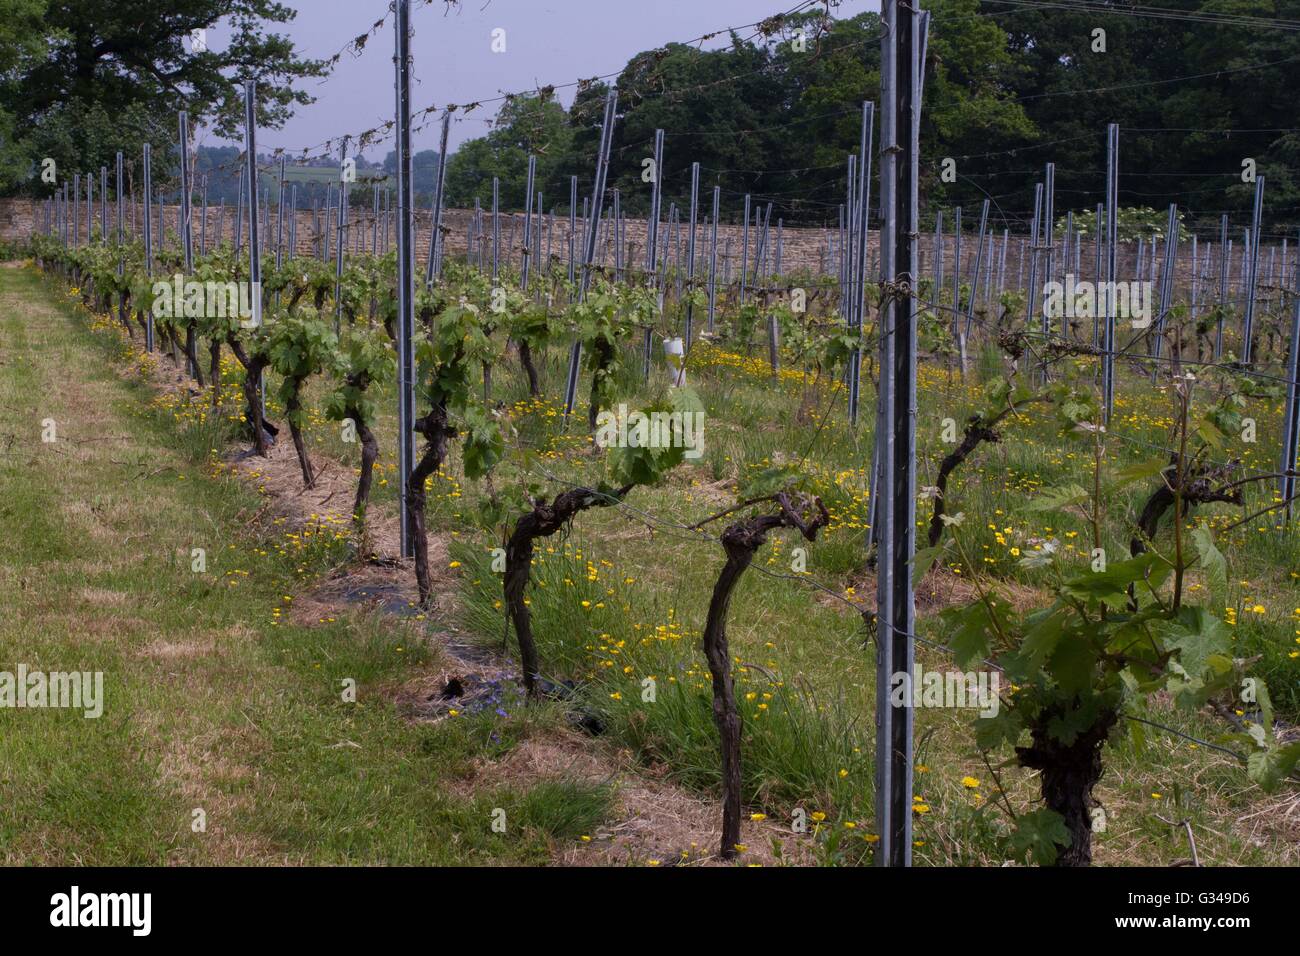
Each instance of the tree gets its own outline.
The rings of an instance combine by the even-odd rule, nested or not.
[[[314,98],[294,85],[296,81],[328,74],[329,62],[299,57],[289,37],[265,31],[265,23],[289,23],[296,11],[273,0],[123,0],[109,5],[93,0],[50,2],[41,19],[46,56],[23,59],[8,72],[12,80],[0,87],[0,115],[11,112],[21,133],[20,145],[29,155],[54,158],[61,172],[112,166],[117,149],[135,157],[143,141],[156,146],[156,181],[165,180],[168,164],[161,158],[176,152],[176,110],[187,109],[194,127],[209,126],[220,136],[233,139],[242,134],[244,109],[241,83],[249,78],[258,82],[258,123],[266,128],[280,128],[296,106],[311,103]],[[219,27],[231,35],[224,49],[192,50],[191,32]],[[33,0],[4,0],[4,4],[31,11],[39,7]]]
[[[568,169],[561,164],[568,156],[572,133],[563,107],[550,95],[510,96],[498,111],[493,130],[484,137],[467,142],[449,159],[446,185],[448,205],[472,206],[476,197],[486,208],[491,206],[493,176],[500,178],[500,201],[504,209],[521,209],[525,201],[528,156],[537,156],[537,187],[552,199],[566,203],[569,195]]]
[[[828,222],[845,195],[845,157],[859,148],[861,104],[879,90],[880,19],[874,12],[834,21],[820,11],[770,18],[751,39],[732,34],[729,45],[710,51],[679,43],[641,52],[629,60],[617,80],[619,114],[612,143],[608,188],[620,190],[622,209],[639,216],[648,210],[652,184],[643,178],[657,128],[665,131],[663,166],[658,172],[665,203],[688,203],[691,163],[700,162],[704,198],[715,183],[724,189],[727,219],[736,219],[737,200],[747,192],[785,221]],[[926,187],[937,184],[938,160],[946,155],[987,153],[990,140],[1018,144],[1035,142],[1038,133],[1013,94],[1008,34],[993,20],[973,15],[977,0],[936,0],[922,137],[927,164]],[[451,202],[470,205],[475,197],[489,201],[493,175],[501,179],[503,205],[517,209],[522,204],[527,152],[538,153],[542,189],[566,203],[570,175],[577,175],[583,196],[590,192],[607,84],[591,81],[581,85],[566,115],[546,96],[512,98],[503,107],[492,134],[464,144],[448,166]]]
[[[435,190],[440,158],[437,150],[428,149],[415,152],[412,156],[412,190],[417,197],[432,197]],[[395,184],[397,173],[397,160],[395,151],[390,150],[383,161],[382,170]]]
[[[1044,143],[1058,144],[1030,154],[1035,161],[1058,160],[1057,190],[1065,194],[1103,194],[1105,163],[1105,124],[1121,123],[1121,204],[1163,208],[1173,201],[1189,211],[1189,223],[1216,231],[1221,212],[1249,215],[1254,185],[1241,182],[1242,159],[1253,158],[1268,181],[1265,214],[1272,222],[1295,222],[1300,193],[1290,172],[1297,152],[1290,109],[1299,91],[1294,65],[1300,54],[1300,37],[1291,31],[1261,27],[1146,19],[1133,15],[1127,5],[1105,0],[1086,12],[1019,10],[1004,20],[1014,67],[1005,74]],[[1179,11],[1283,19],[1300,17],[1298,0],[1200,0],[1176,5]],[[993,195],[1017,190],[1020,210],[1032,201],[1032,177],[1025,177],[1026,155],[999,159],[1005,177],[980,183]]]
[[[26,144],[15,142],[17,126],[9,99],[3,95],[9,86],[10,78],[37,63],[45,47],[45,38],[42,31],[41,20],[44,13],[45,0],[0,0],[0,191],[7,190],[30,174],[32,155]]]

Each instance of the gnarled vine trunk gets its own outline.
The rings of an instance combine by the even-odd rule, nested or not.
[[[221,352],[221,340],[213,338],[209,344],[210,372],[209,374],[212,386],[212,404],[214,408],[220,405],[221,385],[221,372],[220,368]]]
[[[530,396],[535,398],[541,395],[539,376],[533,360],[531,348],[526,340],[521,339],[518,344],[519,355],[522,368],[527,376]]]
[[[286,405],[286,413],[293,443],[296,451],[304,481],[304,487],[309,489],[315,486],[315,473],[307,452],[301,428],[298,422],[298,415],[301,410],[300,393],[302,379],[293,377],[290,381],[291,390]]]
[[[134,333],[130,321],[130,295],[129,291],[124,291],[119,293],[118,300],[118,320],[127,332],[129,338],[134,339]]]
[[[425,517],[427,497],[425,483],[441,466],[446,457],[449,440],[456,436],[456,430],[448,424],[448,413],[445,401],[436,402],[428,414],[414,423],[413,430],[425,437],[427,443],[424,453],[409,475],[407,493],[407,508],[412,536],[419,605],[426,606],[432,591],[431,576],[428,561],[428,547]]]
[[[741,790],[741,719],[736,703],[726,627],[726,621],[732,592],[771,530],[782,527],[796,527],[809,542],[815,539],[817,531],[829,521],[829,515],[819,498],[812,500],[818,512],[808,520],[803,517],[807,501],[796,511],[783,493],[773,498],[781,507],[780,513],[750,517],[730,525],[719,538],[728,558],[714,586],[703,635],[703,647],[712,679],[713,715],[720,736],[723,820],[720,854],[725,859],[734,858],[740,838]]]
[[[1021,766],[1040,771],[1040,792],[1047,807],[1061,816],[1072,840],[1069,847],[1059,846],[1055,866],[1089,866],[1091,861],[1092,808],[1098,805],[1091,794],[1102,774],[1102,749],[1109,734],[1119,719],[1117,711],[1107,710],[1101,713],[1093,725],[1079,735],[1072,744],[1066,745],[1051,736],[1048,729],[1053,719],[1062,715],[1053,711],[1043,713],[1031,728],[1032,746],[1015,748]]]
[[[206,385],[197,354],[197,337],[193,323],[187,326],[185,339],[183,347],[190,373],[201,389]]]
[[[928,532],[928,545],[934,548],[942,535],[944,525],[945,501],[949,477],[954,470],[983,442],[995,443],[1000,441],[1000,435],[992,428],[982,424],[979,419],[975,419],[967,427],[962,441],[956,449],[945,457],[941,463],[936,482],[938,493],[934,499],[933,509]],[[918,569],[921,574],[929,569]]]
[[[537,682],[539,665],[531,624],[531,615],[524,596],[529,579],[535,540],[549,536],[564,527],[580,512],[595,507],[603,507],[619,503],[635,487],[629,484],[613,492],[603,493],[587,488],[576,488],[559,494],[550,502],[536,502],[532,510],[519,516],[507,544],[505,571],[503,579],[503,597],[519,643],[525,689],[530,699],[538,696]]]
[[[248,356],[239,340],[231,336],[227,343],[245,371],[243,387],[246,404],[246,418],[251,427],[254,450],[260,457],[266,457],[268,453],[268,433],[273,437],[276,433],[274,427],[263,419],[261,397],[260,391],[262,387],[263,372],[267,364],[267,359],[261,355]]]
[[[1191,508],[1199,504],[1218,502],[1240,505],[1243,501],[1241,488],[1230,488],[1225,491],[1218,487],[1232,476],[1235,470],[1235,462],[1216,465],[1192,464],[1184,469],[1181,479],[1182,515],[1176,516],[1178,520],[1184,519]],[[1163,473],[1166,479],[1153,490],[1144,504],[1137,523],[1139,534],[1132,537],[1130,543],[1130,554],[1135,557],[1146,551],[1146,542],[1155,539],[1161,517],[1174,505],[1177,497],[1172,485],[1179,480],[1178,457],[1176,453],[1171,456],[1170,466]]]
[[[595,338],[593,344],[594,356],[596,360],[596,370],[593,375],[588,416],[589,429],[594,432],[596,428],[597,420],[600,411],[599,394],[602,379],[614,357],[614,346],[605,336],[601,335]]]
[[[359,533],[364,532],[365,518],[373,480],[373,470],[379,454],[378,440],[362,416],[360,409],[354,405],[349,405],[344,411],[345,416],[353,421],[361,447],[361,464],[357,491],[352,512],[355,528]],[[367,384],[364,377],[350,376],[349,383],[356,387],[365,388]]]

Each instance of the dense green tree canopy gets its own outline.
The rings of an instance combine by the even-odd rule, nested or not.
[[[552,96],[514,96],[502,105],[492,129],[486,136],[468,141],[448,160],[447,175],[448,202],[454,205],[472,206],[476,197],[489,209],[491,205],[493,176],[500,178],[500,201],[504,209],[520,209],[525,202],[528,155],[537,155],[537,184],[548,206],[557,199],[567,206],[569,191],[567,163],[573,159],[572,145],[574,137],[569,116]]]
[[[11,94],[13,78],[39,61],[44,52],[46,42],[41,20],[46,0],[0,0],[0,191],[10,189],[25,178],[30,168],[29,150],[17,140],[17,122]]]
[[[1225,210],[1238,218],[1250,208],[1252,185],[1241,182],[1242,159],[1252,156],[1267,179],[1266,210],[1274,232],[1297,220],[1300,185],[1292,171],[1300,157],[1300,134],[1289,114],[1300,90],[1300,33],[1263,25],[1236,26],[1141,16],[1124,0],[1097,0],[1087,12],[980,0],[927,0],[933,19],[929,39],[922,132],[922,191],[931,208],[990,200],[995,224],[1025,230],[1046,161],[1056,163],[1057,211],[1091,209],[1103,194],[1106,124],[1121,124],[1121,198],[1125,205],[1157,208],[1178,201],[1188,224],[1210,230]],[[862,100],[879,100],[880,20],[872,13],[834,21],[816,12],[774,19],[760,35],[709,51],[675,43],[633,56],[616,81],[620,98],[609,185],[620,190],[626,209],[645,211],[651,188],[640,175],[657,127],[666,131],[663,179],[667,203],[687,201],[692,161],[701,163],[701,195],[707,209],[714,184],[721,186],[726,218],[736,218],[745,192],[787,220],[833,224],[844,195],[846,156],[858,149]],[[523,96],[503,108],[492,134],[466,143],[450,161],[451,202],[490,197],[491,176],[500,176],[506,205],[521,204],[528,143],[535,142],[548,196],[567,208],[568,175],[577,175],[584,195],[591,189],[605,84],[590,83],[566,113],[547,100],[543,135],[528,140],[519,124]],[[1300,20],[1300,0],[1157,0],[1144,6]],[[939,176],[944,158],[955,160],[955,182]]]
[[[990,200],[994,226],[1025,231],[1045,162],[1056,163],[1056,212],[1091,210],[1103,194],[1106,124],[1121,124],[1121,203],[1158,210],[1178,201],[1185,225],[1211,233],[1225,211],[1238,223],[1249,210],[1253,184],[1241,181],[1242,162],[1249,159],[1267,179],[1265,215],[1274,236],[1300,222],[1300,128],[1290,117],[1300,93],[1300,30],[1300,0],[1098,0],[1043,8],[1012,0],[925,0],[931,14],[922,131],[922,190],[928,211]],[[721,188],[725,218],[736,219],[746,193],[788,222],[834,224],[845,193],[846,157],[858,150],[862,102],[879,100],[881,22],[874,12],[836,20],[820,10],[771,18],[750,36],[731,35],[720,48],[672,44],[635,55],[615,79],[620,100],[608,184],[633,214],[646,211],[651,185],[642,176],[658,127],[667,133],[661,180],[667,203],[687,201],[692,162],[701,165],[701,199],[707,212],[715,184]],[[175,110],[182,107],[223,134],[239,133],[238,79],[252,75],[262,81],[261,123],[274,127],[310,98],[293,82],[323,72],[329,64],[297,58],[288,39],[266,30],[294,15],[275,0],[0,0],[0,191],[31,184],[31,160],[45,155],[85,170],[111,161],[112,151],[154,141],[164,164],[175,148]],[[578,176],[580,195],[590,194],[606,83],[587,80],[566,110],[551,89],[506,97],[487,135],[466,142],[448,161],[448,203],[490,205],[493,176],[500,179],[503,208],[522,207],[528,155],[535,155],[546,206],[567,212],[570,176]],[[236,33],[227,51],[191,54],[185,40],[191,28],[230,24]],[[431,192],[436,156],[416,161],[416,192]]]
[[[259,82],[259,124],[278,129],[297,106],[311,103],[311,97],[293,84],[303,78],[324,75],[328,62],[300,58],[288,37],[268,31],[267,24],[284,24],[295,17],[293,9],[271,0],[0,0],[0,126],[11,115],[14,138],[5,140],[3,156],[9,161],[29,164],[35,158],[53,157],[60,169],[88,170],[111,164],[118,149],[134,159],[142,142],[153,142],[159,157],[159,178],[165,180],[177,137],[177,110],[188,109],[193,125],[206,124],[223,137],[237,137],[242,127],[242,81],[253,78]],[[196,50],[191,44],[191,31],[211,29],[221,23],[222,49]],[[17,30],[35,49],[11,48],[6,34]]]

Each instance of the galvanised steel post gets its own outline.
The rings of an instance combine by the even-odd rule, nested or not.
[[[617,103],[617,92],[612,87],[607,96],[593,192],[590,208],[590,218],[586,226],[583,266],[579,289],[579,301],[583,300],[589,287],[601,219]],[[580,338],[575,340],[572,346],[566,384],[565,407],[565,418],[566,424],[575,404],[582,346]]]
[[[467,241],[466,260],[467,267],[474,265],[477,251],[478,268],[482,270],[482,251],[483,245],[482,240],[483,232],[481,203],[476,195],[474,212],[469,225]]]
[[[142,210],[145,272],[147,278],[152,276],[153,257],[152,214],[151,145],[146,142],[143,147]],[[147,352],[154,352],[154,318],[152,308],[145,311],[146,319],[145,337]]]
[[[121,151],[117,151],[115,157],[115,171],[116,241],[120,254],[124,238],[124,209],[123,205],[125,185],[124,172],[124,158]],[[123,275],[124,267],[124,257],[119,254],[118,271],[119,276]]]
[[[848,375],[850,424],[857,426],[860,401],[861,351],[861,333],[864,315],[864,299],[867,270],[867,259],[872,138],[873,134],[874,102],[863,101],[860,140],[861,161],[859,166],[854,228],[856,239],[852,288],[852,306],[849,318],[851,332],[855,334],[855,345],[849,360]],[[778,231],[778,257],[779,261],[780,236]]]
[[[184,260],[184,271],[187,276],[193,272],[193,239],[192,232],[189,133],[188,113],[180,110],[179,115],[180,190],[178,215],[180,236]],[[195,360],[191,359],[196,343],[196,332],[194,323],[188,323],[186,329],[186,366],[191,377],[196,377],[198,373]]]
[[[410,0],[395,0],[395,40],[396,96],[395,119],[397,174],[397,281],[398,409],[400,544],[401,556],[406,559],[414,555],[413,538],[408,504],[410,474],[415,462],[414,424],[415,418],[414,303],[414,250],[410,115]]]
[[[573,284],[576,274],[576,246],[577,224],[577,175],[570,176],[570,201],[568,247],[568,281]],[[494,197],[494,236],[495,234],[495,201]]]
[[[1249,258],[1245,277],[1242,362],[1248,365],[1252,362],[1252,343],[1254,320],[1262,209],[1265,178],[1262,174],[1255,179],[1255,187],[1251,229],[1249,236]]]
[[[764,281],[768,276],[768,265],[771,235],[770,224],[771,215],[773,210],[773,203],[769,202],[764,213],[759,253],[755,267]]]
[[[1102,279],[1102,254],[1104,227],[1103,219],[1104,215],[1104,203],[1098,203],[1095,210],[1094,231],[1094,245],[1095,261],[1093,277],[1095,286],[1100,290]],[[1101,345],[1101,313],[1100,302],[1095,302],[1093,310],[1093,349],[1099,349]]]
[[[439,276],[442,256],[442,226],[445,186],[446,158],[450,119],[450,111],[444,113],[441,127],[438,170],[435,182],[431,231],[426,268],[425,283],[429,286]],[[529,169],[529,180],[531,185],[536,158],[530,156]],[[526,270],[523,288],[527,287]],[[525,208],[526,215],[529,208],[526,203]],[[523,269],[527,269],[526,258]]]
[[[1157,236],[1153,233],[1149,247],[1149,251],[1151,259],[1149,275],[1152,282],[1156,281],[1157,261]]]
[[[580,229],[578,241],[578,246],[585,251],[587,239],[587,224],[589,216],[589,197],[584,196],[582,200],[581,213],[578,224]]]
[[[1026,289],[1027,307],[1026,323],[1028,328],[1032,329],[1034,316],[1036,311],[1036,301],[1041,294],[1038,288],[1038,271],[1040,236],[1040,225],[1044,194],[1043,183],[1036,183],[1033,218],[1031,225],[1028,285]]]
[[[1198,305],[1201,277],[1201,269],[1203,264],[1198,247],[1198,235],[1192,234],[1192,262],[1189,317],[1194,328],[1198,311]],[[1207,258],[1210,250],[1208,243],[1205,252]]]
[[[530,271],[532,228],[532,211],[536,169],[536,158],[533,154],[528,157],[524,210],[525,214],[523,232],[523,249],[521,267],[521,289],[525,294],[528,290]]]
[[[1116,280],[1118,244],[1117,239],[1119,154],[1119,124],[1109,124],[1107,136],[1107,182],[1105,202],[1106,226],[1105,333],[1103,339],[1103,360],[1102,364],[1104,420],[1109,423],[1114,407],[1114,364],[1116,349],[1116,326],[1114,284]]]
[[[327,263],[331,257],[333,231],[335,227],[334,189],[332,183],[326,183],[325,197],[322,213],[323,246],[322,261]]]
[[[1050,162],[1045,164],[1044,201],[1044,220],[1040,236],[1045,242],[1045,261],[1044,282],[1051,282],[1054,278],[1055,257],[1054,238],[1054,218],[1055,164]],[[1041,320],[1041,329],[1045,337],[1050,331],[1049,318],[1043,305]],[[1046,364],[1042,368],[1042,374],[1046,377]],[[1039,292],[1036,297],[1042,296]]]
[[[126,270],[126,258],[122,254],[122,152],[118,151],[116,159],[116,177],[117,189],[113,190],[113,201],[117,208],[117,275],[119,279]],[[128,320],[126,314],[126,294],[124,290],[117,294],[117,310],[123,318]],[[100,196],[108,195],[108,170],[105,169],[103,188],[99,192]],[[104,241],[108,243],[108,211],[105,207],[104,232]]]
[[[883,435],[879,447],[881,468],[879,521],[883,524],[878,576],[876,818],[880,839],[875,860],[881,866],[907,866],[911,864],[912,768],[912,701],[906,697],[901,707],[892,706],[891,691],[902,674],[910,687],[914,648],[914,606],[912,580],[915,522],[916,317],[914,293],[917,270],[917,173],[919,154],[921,23],[912,6],[894,0],[884,0],[881,16],[888,29],[882,40],[882,174],[890,183],[887,197],[882,186],[886,225],[882,235],[882,265],[887,294],[882,308],[881,393]]]
[[[708,306],[707,325],[709,333],[713,333],[716,311],[716,283],[717,275],[718,221],[720,213],[720,186],[715,186],[713,190],[713,198],[711,224]],[[778,257],[779,259],[780,241],[778,232]]]
[[[657,262],[659,225],[662,191],[661,187],[663,155],[664,129],[656,129],[654,139],[654,148],[653,163],[655,176],[652,183],[650,208],[647,220],[647,241],[645,263],[645,270],[652,276],[651,281],[658,285]],[[576,188],[576,176],[573,180]]]
[[[747,193],[744,197],[743,232],[740,275],[739,302],[743,305],[746,300],[746,274],[748,259],[751,206],[751,196]]]
[[[1214,352],[1215,362],[1220,359],[1222,352],[1224,321],[1224,313],[1227,303],[1228,264],[1231,247],[1228,237],[1228,214],[1221,214],[1218,264],[1219,264],[1218,314]]]
[[[989,306],[997,253],[996,240],[990,227],[987,234],[988,254],[984,262],[984,278],[982,284],[982,290],[980,294],[980,300],[987,312]],[[985,239],[981,237],[981,250]]]
[[[1280,278],[1283,284],[1288,271],[1288,238],[1284,236],[1282,240],[1281,263]]]
[[[337,239],[335,253],[335,285],[334,289],[335,309],[334,331],[337,336],[341,329],[342,302],[341,297],[341,285],[344,255],[347,239],[348,216],[350,193],[349,183],[346,178],[346,162],[349,137],[344,135],[341,146],[340,161],[339,204],[337,227]]]
[[[1005,288],[1006,264],[1009,241],[1009,229],[1004,229],[998,262],[997,275],[997,303],[1000,304],[1001,298]]]
[[[766,254],[769,232],[770,219],[772,211],[772,203],[768,202],[765,213],[759,213],[762,224],[756,255],[756,282],[760,291],[766,287]],[[779,370],[779,332],[775,313],[769,313],[767,322],[770,366],[774,374]],[[766,304],[767,292],[762,292],[762,303]]]
[[[499,275],[500,257],[500,188],[499,177],[494,177],[492,191],[493,200],[492,205],[492,265],[491,278],[494,283]]]
[[[849,259],[847,252],[848,236],[848,220],[850,216],[846,211],[845,204],[840,204],[838,208],[838,240],[836,252],[837,258],[837,286],[839,291],[840,309],[841,315],[847,326],[847,304],[850,298],[847,288],[847,266]],[[853,157],[850,155],[848,165],[850,182],[852,178]]]
[[[539,188],[537,192],[536,203],[536,223],[533,233],[533,258],[537,269],[541,270],[544,276],[548,264],[542,257],[542,239],[544,228],[544,192]]]
[[[202,197],[200,233],[200,255],[206,255],[207,247],[208,195],[208,177],[205,173],[201,179],[201,195]]]
[[[661,315],[663,302],[660,277],[657,267],[659,225],[662,194],[662,176],[664,129],[655,129],[653,162],[654,176],[652,183],[650,207],[647,222],[647,239],[645,261],[645,268],[651,288],[658,290],[658,306]],[[643,381],[648,382],[652,365],[653,329],[649,325],[642,330],[642,349]],[[710,311],[710,331],[712,328],[712,311]],[[715,221],[716,217],[716,193],[715,189]]]
[[[944,247],[942,231],[943,225],[943,211],[941,209],[936,211],[935,229],[933,242],[932,285],[932,306],[937,309],[939,302],[939,297],[943,282],[943,265]]]
[[[621,231],[621,194],[619,189],[615,188],[611,190],[612,202],[612,218],[606,227],[606,242],[609,243],[611,232],[614,249],[614,270],[615,282],[622,281],[623,251]]]
[[[952,279],[953,295],[953,302],[950,326],[953,339],[957,341],[962,354],[961,359],[963,366],[965,362],[964,347],[964,340],[961,327],[958,318],[961,312],[960,288],[961,274],[962,240],[962,207],[958,206],[954,211],[954,262]]]
[[[1160,303],[1155,325],[1155,331],[1153,345],[1153,357],[1158,360],[1162,353],[1164,324],[1166,317],[1173,304],[1173,284],[1178,236],[1177,204],[1169,204],[1162,273],[1160,279]],[[1152,381],[1156,380],[1159,364],[1157,360],[1152,367]]]
[[[245,192],[245,170],[242,166],[239,173],[239,184],[237,192],[237,210],[233,226],[234,253],[237,257],[242,247],[243,216]]]
[[[1244,295],[1251,253],[1251,233],[1249,229],[1244,229],[1241,247],[1241,261],[1238,278],[1237,289],[1239,301]],[[1244,316],[1244,302],[1242,302],[1243,312]]]
[[[1292,296],[1292,313],[1290,345],[1286,378],[1287,388],[1281,450],[1279,492],[1281,499],[1285,502],[1287,521],[1291,520],[1293,513],[1293,500],[1296,496],[1298,484],[1296,472],[1297,458],[1300,454],[1300,295]],[[1300,257],[1298,257],[1295,283],[1300,287]]]
[[[285,203],[286,173],[286,158],[282,154],[278,180],[276,241],[275,246],[277,271],[283,266],[283,254],[285,235]],[[280,296],[277,292],[277,303]]]
[[[1067,210],[1065,227],[1062,244],[1062,259],[1061,276],[1062,282],[1069,275],[1072,260],[1073,220],[1073,210]],[[1069,323],[1063,318],[1062,332],[1068,337],[1068,331]],[[1075,280],[1079,279],[1076,273]]]
[[[842,318],[847,328],[851,323],[854,274],[854,244],[856,239],[857,169],[857,155],[849,154],[846,159],[846,197],[841,209],[841,224],[843,241],[841,247],[842,253],[840,267],[840,298]]]
[[[602,125],[602,136],[595,183],[584,228],[585,247],[583,261],[583,270],[580,280],[580,299],[584,298],[590,284],[592,268],[596,260],[596,251],[602,217],[610,151],[612,147],[613,129],[616,114],[617,92],[612,88],[607,95],[604,119]]]
[[[687,245],[687,272],[688,298],[685,317],[685,335],[684,352],[689,353],[693,339],[693,300],[696,252],[700,167],[699,162],[693,162],[691,167],[690,224]]]
[[[975,284],[972,288],[967,306],[963,336],[963,353],[965,341],[969,336],[973,318],[975,295],[984,258],[984,244],[990,200],[983,199],[978,236],[976,257],[973,274],[975,278]]]
[[[668,217],[668,242],[665,249],[665,273],[667,269],[667,254],[668,248],[672,249],[672,263],[675,295],[679,301],[681,297],[680,242],[680,234],[677,205],[670,202]]]
[[[782,276],[783,235],[783,218],[778,217],[778,221],[776,239],[774,265],[774,274]]]
[[[252,307],[252,314],[249,320],[252,328],[258,328],[262,325],[261,272],[261,249],[259,241],[259,198],[257,186],[256,119],[256,81],[249,80],[245,84],[245,131],[246,177],[249,199],[249,264],[250,300]],[[265,411],[264,378],[260,374],[255,386]]]

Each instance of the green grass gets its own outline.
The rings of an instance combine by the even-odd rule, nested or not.
[[[435,655],[413,623],[396,623],[370,612],[340,610],[331,622],[294,622],[291,600],[346,557],[345,545],[326,536],[291,545],[283,526],[252,518],[262,503],[247,486],[211,468],[227,430],[222,422],[152,408],[149,388],[122,375],[122,343],[114,331],[92,330],[82,311],[58,303],[33,271],[6,267],[0,270],[0,434],[5,437],[0,467],[0,670],[102,670],[107,703],[99,720],[65,710],[0,709],[0,861],[12,864],[314,863],[393,864],[540,863],[609,814],[612,796],[605,787],[559,778],[505,785],[484,793],[461,785],[476,759],[495,759],[560,719],[540,713],[507,719],[491,715],[415,725],[398,714],[383,689],[426,671]],[[38,435],[46,417],[57,422],[58,442],[42,445]],[[346,677],[359,683],[358,703],[343,703],[340,689]],[[206,549],[206,573],[191,571],[191,549]],[[506,810],[505,833],[492,831],[492,810]],[[192,827],[196,808],[206,812],[206,833]]]
[[[865,402],[858,432],[845,422],[842,391],[808,396],[795,374],[772,380],[760,348],[751,360],[700,350],[688,374],[707,408],[706,454],[655,488],[636,488],[625,507],[580,514],[569,533],[542,542],[529,593],[545,675],[575,681],[584,707],[605,719],[610,739],[655,773],[710,799],[718,793],[717,745],[699,636],[723,552],[717,542],[682,528],[733,503],[735,481],[781,460],[798,462],[835,518],[814,545],[786,532],[773,534],[732,598],[729,631],[744,719],[743,787],[747,810],[780,822],[812,814],[819,861],[857,863],[871,855],[874,656],[858,611],[848,605],[875,589],[865,564],[872,408]],[[131,613],[171,623],[201,603],[210,619],[253,629],[266,693],[240,697],[228,688],[253,650],[203,671],[232,752],[263,775],[231,774],[243,827],[273,853],[316,853],[308,859],[534,861],[544,858],[546,841],[587,830],[611,799],[603,789],[561,780],[520,793],[482,793],[461,800],[437,789],[481,759],[498,759],[550,717],[472,718],[425,728],[406,725],[379,699],[348,710],[338,702],[337,682],[347,675],[378,688],[423,665],[385,619],[340,612],[335,623],[299,629],[270,621],[283,590],[304,588],[336,555],[283,554],[265,539],[241,531],[239,516],[256,507],[247,489],[198,473],[224,434],[203,424],[141,418],[142,389],[122,388],[121,414],[155,447],[186,456],[187,482],[163,474],[147,480],[183,556],[201,539],[191,515],[206,514],[242,541],[222,567],[250,572],[235,588],[259,614],[189,584],[188,560],[158,561],[159,587],[141,588],[128,567],[114,580],[139,603]],[[1097,863],[1166,865],[1189,856],[1184,835],[1156,816],[1189,818],[1205,863],[1295,864],[1297,823],[1255,789],[1230,757],[1132,722],[1109,747],[1099,797],[1110,822],[1095,844]],[[950,483],[948,510],[967,514],[966,543],[988,574],[1027,608],[1047,601],[1049,576],[1019,566],[1018,555],[1049,535],[1060,539],[1067,561],[1082,567],[1091,535],[1077,514],[1026,512],[1024,504],[1053,484],[1079,480],[1091,463],[1066,447],[1049,415],[1026,412],[961,467]],[[996,768],[1005,796],[974,746],[970,712],[920,709],[917,720],[916,860],[927,864],[995,865],[1008,858],[1006,802],[1020,814],[1037,806],[1037,778],[1010,765]],[[1283,717],[1300,719],[1296,583],[1300,578],[1300,535],[1272,516],[1221,536],[1237,615],[1235,655],[1255,657]],[[528,480],[562,491],[548,474],[586,483],[599,477],[601,464],[586,451],[584,390],[567,431],[558,409],[568,350],[560,343],[538,356],[545,400],[531,403],[513,357],[493,368],[494,389],[522,443],[539,451],[529,470],[511,453],[493,476],[497,490]],[[487,647],[502,647],[499,577],[489,567],[495,540],[466,520],[485,488],[464,480],[454,454],[430,494],[430,527],[451,538],[461,598],[460,624]],[[980,406],[980,385],[1002,368],[999,355],[982,349],[968,382],[931,363],[922,363],[918,427],[919,484],[930,484],[947,447],[940,438],[945,417],[961,422]],[[1168,445],[1172,396],[1125,369],[1109,471],[1149,458]],[[1124,553],[1145,491],[1104,480],[1106,547]],[[948,637],[932,606],[962,598],[960,576],[948,574],[920,583],[919,636],[941,643]],[[393,389],[378,389],[381,461],[375,508],[395,505]],[[1175,710],[1158,698],[1139,714],[1210,741],[1224,730],[1214,717]],[[1269,400],[1250,401],[1262,425],[1259,448],[1231,449],[1253,468],[1269,468],[1281,408]],[[314,454],[356,466],[357,449],[338,441],[339,427],[316,414],[306,430]],[[634,407],[666,377],[657,357],[649,389],[639,384],[639,342],[626,345],[625,401]],[[522,842],[504,850],[485,824],[495,806],[521,824]],[[82,537],[54,519],[43,497],[50,547],[80,548]],[[77,374],[119,381],[104,354],[91,354]],[[1240,512],[1218,504],[1190,518],[1222,524]],[[929,670],[948,666],[942,652],[920,647],[917,660]],[[94,486],[122,491],[124,475],[112,472]],[[807,548],[807,576],[794,571],[796,547]],[[173,697],[152,702],[153,712],[172,714]],[[120,524],[128,536],[143,519],[134,514]],[[14,548],[41,549],[26,536]],[[1158,546],[1170,547],[1167,521]],[[249,547],[270,552],[252,562]]]

